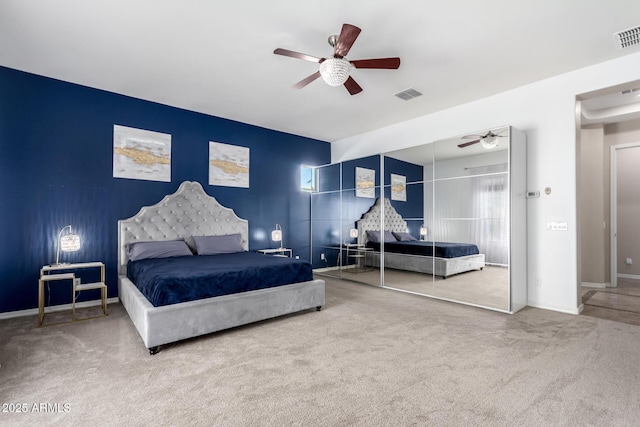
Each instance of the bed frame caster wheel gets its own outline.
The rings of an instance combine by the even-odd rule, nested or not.
[[[150,355],[154,355],[158,353],[159,349],[159,346],[149,347],[149,353]]]
[[[316,311],[321,311],[322,307],[323,306],[317,306],[316,309]]]

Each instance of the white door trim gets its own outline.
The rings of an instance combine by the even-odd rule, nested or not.
[[[640,142],[633,142],[635,143],[630,143],[614,145],[611,146],[610,159],[610,239],[611,245],[610,243],[611,254],[610,252],[611,287],[617,287],[617,202],[617,151],[630,148],[640,147]]]

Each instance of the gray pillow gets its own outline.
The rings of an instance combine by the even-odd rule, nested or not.
[[[198,256],[199,255],[208,255],[243,252],[245,250],[242,246],[241,235],[238,233],[234,234],[215,236],[193,236]]]
[[[392,232],[388,231],[384,231],[384,241],[387,242],[397,241],[396,237],[394,236]]]
[[[393,234],[398,241],[415,241],[419,240],[415,238],[415,237],[408,233],[404,232],[395,232],[394,230]]]
[[[368,236],[368,240],[374,243],[380,243],[381,241],[381,236],[380,231],[372,230],[366,230],[367,236]],[[395,236],[389,231],[384,231],[384,238],[385,242],[393,241],[397,240]]]
[[[139,242],[128,244],[127,249],[128,256],[130,261],[134,261],[153,258],[162,258],[182,256],[189,256],[193,255],[191,251],[184,240],[176,240],[172,241]]]
[[[368,240],[369,241],[373,243],[380,243],[380,231],[370,230],[366,230],[366,232]]]

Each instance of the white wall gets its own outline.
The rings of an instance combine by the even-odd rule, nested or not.
[[[527,133],[527,177],[529,190],[540,190],[542,197],[528,200],[528,305],[578,314],[580,308],[577,277],[576,176],[576,144],[575,95],[635,80],[640,77],[640,51],[617,59],[530,84],[516,89],[391,126],[332,143],[332,162],[342,161],[381,152],[419,145],[454,136],[506,125],[511,125]],[[567,220],[570,229],[565,232],[547,230],[546,225],[548,220]],[[551,187],[551,195],[544,195],[544,187]],[[428,88],[419,88],[425,95],[429,96]],[[417,99],[410,102],[421,102]]]

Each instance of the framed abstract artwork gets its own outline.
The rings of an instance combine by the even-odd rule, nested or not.
[[[249,175],[250,153],[250,148],[209,141],[209,185],[249,188]]]
[[[402,201],[407,201],[406,186],[406,176],[394,174],[391,174],[391,200]]]
[[[167,182],[171,182],[171,135],[163,133],[122,126],[114,124],[113,137],[113,177]]]
[[[375,198],[375,170],[357,167],[355,169],[355,185],[356,197]]]

